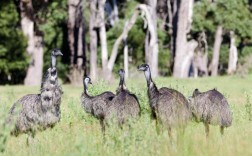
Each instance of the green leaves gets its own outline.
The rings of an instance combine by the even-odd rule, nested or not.
[[[0,6],[1,11],[0,12],[0,67],[0,75],[2,78],[0,83],[20,83],[23,81],[25,74],[24,74],[26,69],[28,65],[28,61],[25,49],[27,45],[27,41],[18,25],[19,17],[18,19],[18,14],[16,10],[16,7],[13,0],[11,0],[11,1]],[[15,77],[12,75],[16,75]]]

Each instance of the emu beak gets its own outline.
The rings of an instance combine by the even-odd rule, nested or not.
[[[59,50],[58,55],[63,56],[62,51],[61,53]]]
[[[145,68],[141,66],[136,67],[138,68],[138,71],[145,71]]]

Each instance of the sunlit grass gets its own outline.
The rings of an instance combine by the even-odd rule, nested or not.
[[[101,133],[99,122],[91,116],[83,111],[80,104],[80,95],[83,90],[82,84],[78,86],[63,85],[63,91],[64,91],[61,108],[62,116],[61,121],[52,129],[37,133],[35,138],[30,146],[26,146],[26,141],[27,137],[25,134],[18,137],[8,137],[5,152],[0,154],[7,155],[107,155],[193,155],[191,156],[200,155],[208,156],[217,155],[252,155],[252,124],[249,120],[250,116],[248,112],[250,105],[248,98],[252,99],[252,76],[241,78],[234,76],[222,77],[195,79],[184,79],[162,78],[154,79],[158,87],[166,86],[174,88],[183,93],[186,97],[190,96],[196,87],[201,91],[216,88],[226,96],[233,112],[233,124],[230,128],[226,129],[223,137],[219,132],[219,127],[210,126],[210,137],[206,139],[204,131],[204,127],[202,123],[191,122],[186,129],[182,145],[171,142],[166,131],[158,135],[156,132],[155,122],[150,118],[150,110],[148,100],[146,93],[146,83],[143,76],[134,80],[130,79],[126,81],[127,88],[138,96],[142,110],[141,118],[137,121],[121,129],[116,126],[112,126],[106,130],[105,142]],[[11,86],[0,86],[0,115],[3,121],[13,103],[22,96],[29,93],[39,93],[39,87]],[[109,90],[115,92],[118,82],[116,81],[111,84],[100,82],[96,82],[89,90],[90,94],[95,95],[104,91]]]

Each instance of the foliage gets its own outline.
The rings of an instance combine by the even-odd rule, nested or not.
[[[15,4],[14,5],[14,0],[12,0],[8,2],[1,2],[0,9],[0,61],[0,74],[1,80],[0,84],[11,83],[11,84],[16,83],[22,83],[24,79],[28,62],[27,56],[25,52],[25,49],[27,45],[27,41],[22,32],[18,26],[19,19]]]
[[[227,69],[228,55],[228,47],[230,40],[229,31],[234,31],[236,35],[236,41],[240,41],[245,38],[250,40],[252,43],[252,15],[249,9],[249,5],[247,0],[217,0],[214,2],[210,2],[207,0],[202,0],[195,2],[194,8],[193,21],[193,27],[192,29],[193,33],[202,31],[206,31],[208,43],[210,48],[213,47],[215,31],[218,25],[222,25],[224,29],[223,40],[221,49],[220,54],[220,66],[224,67],[223,73]]]
[[[68,66],[70,63],[70,52],[68,47],[67,32],[67,0],[53,0],[55,1],[50,1],[46,9],[44,9],[39,12],[38,13],[38,18],[39,16],[41,22],[39,25],[39,29],[43,32],[44,36],[44,43],[45,47],[44,51],[44,71],[47,70],[50,65],[50,61],[51,57],[50,53],[53,48],[57,48],[61,49],[63,53],[63,57],[62,61],[58,61],[58,66],[57,64],[58,69],[59,77],[65,79],[68,71]]]
[[[54,128],[41,132],[37,133],[31,145],[27,147],[26,143],[27,135],[14,136],[8,137],[5,152],[0,154],[7,155],[46,155],[75,155],[184,155],[188,156],[207,155],[227,155],[231,156],[242,155],[251,155],[252,136],[251,131],[252,126],[249,120],[245,109],[246,101],[246,92],[251,96],[251,86],[247,83],[251,81],[252,75],[248,77],[242,78],[234,77],[222,77],[195,79],[180,79],[166,78],[154,79],[158,87],[167,86],[178,90],[183,93],[186,97],[190,96],[196,87],[203,91],[217,87],[217,90],[223,93],[227,98],[233,114],[233,123],[230,128],[226,128],[223,137],[219,132],[219,127],[215,126],[210,126],[210,134],[208,139],[205,138],[204,124],[200,123],[191,122],[186,129],[183,138],[183,143],[179,144],[170,140],[166,129],[163,133],[158,135],[155,127],[155,123],[150,116],[151,113],[147,95],[146,83],[144,78],[131,80],[127,80],[127,88],[138,96],[142,111],[140,119],[136,122],[130,123],[130,126],[126,126],[122,128],[113,125],[107,129],[104,141],[100,129],[99,121],[88,114],[81,108],[79,97],[84,88],[80,87],[75,87],[67,85],[63,85],[64,94],[61,107],[62,116],[61,120]],[[34,90],[39,90],[39,87],[9,86],[0,86],[0,94],[1,98],[0,105],[0,114],[6,114],[13,103],[22,96],[29,93],[35,93]],[[103,82],[99,82],[90,86],[89,93],[93,96],[108,90],[115,92],[118,82],[116,81],[112,84],[107,84]]]

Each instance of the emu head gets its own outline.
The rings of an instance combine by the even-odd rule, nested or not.
[[[124,78],[125,72],[123,69],[120,69],[118,72],[118,73],[120,77],[120,78]]]
[[[62,52],[58,49],[57,50],[56,48],[52,50],[51,55],[51,68],[55,68],[56,66],[56,57],[59,56],[63,56]]]
[[[149,65],[147,64],[143,64],[137,67],[139,71],[145,71],[143,72],[150,70]]]
[[[92,84],[91,79],[91,77],[90,79],[87,75],[83,80],[84,80],[83,83],[87,85],[90,84]]]
[[[62,52],[58,49],[57,50],[56,48],[52,50],[51,55],[54,56],[63,56]]]
[[[151,81],[151,73],[150,68],[148,64],[143,64],[137,67],[139,71],[144,71],[145,76],[147,81],[147,85],[149,86]]]
[[[90,79],[87,75],[83,80],[84,87],[84,91],[87,92],[88,86],[88,84],[92,84],[91,79],[91,77]]]
[[[198,89],[195,89],[192,95],[192,97],[191,95],[188,99],[189,106],[193,116],[194,116],[194,118],[197,122],[199,119],[199,117],[196,112],[197,108],[195,107],[199,107],[197,105],[197,100],[199,99],[195,98],[201,93]]]

